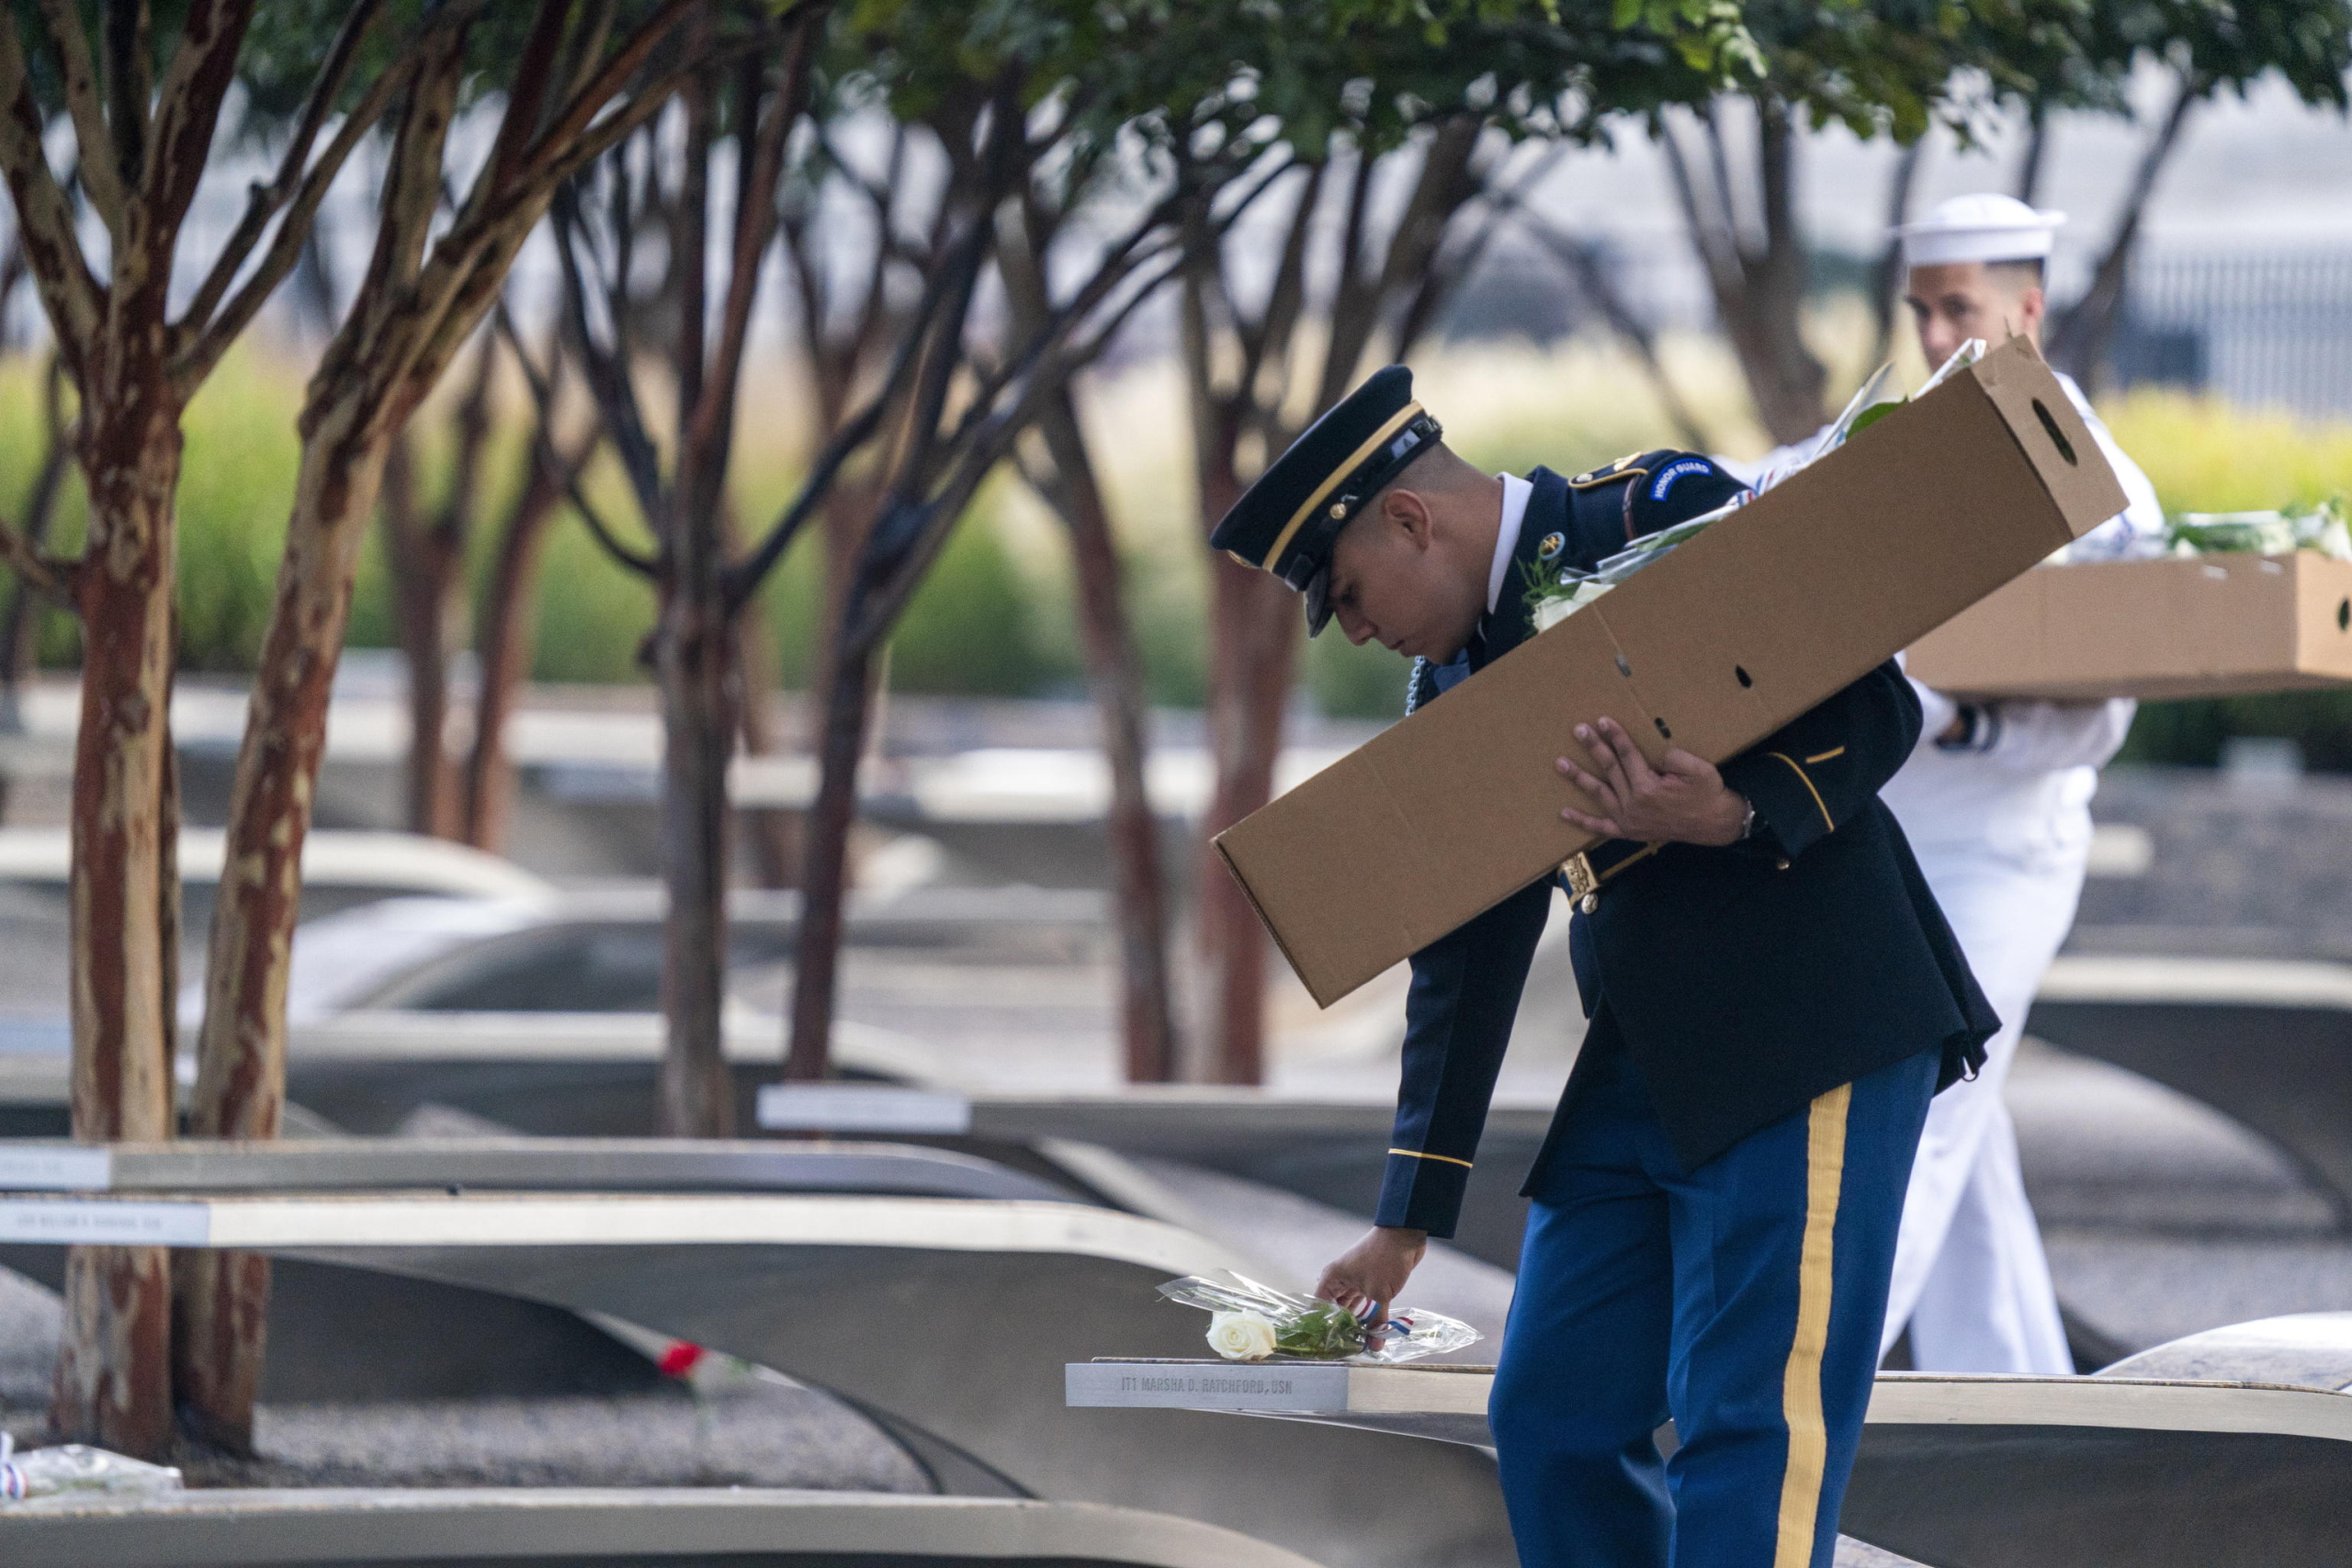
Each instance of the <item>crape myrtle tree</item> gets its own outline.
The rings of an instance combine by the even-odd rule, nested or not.
[[[1802,336],[1802,310],[1810,282],[1806,241],[1798,212],[1802,132],[1837,122],[1864,139],[1889,134],[1907,147],[1940,115],[1964,132],[1971,123],[1965,65],[2015,78],[2001,58],[2004,31],[1983,21],[1973,7],[1915,0],[1863,5],[1858,0],[1756,0],[1741,8],[1762,67],[1727,91],[1687,107],[1662,106],[1648,117],[1724,332],[1742,371],[1759,421],[1777,444],[1813,434],[1824,419],[1827,371]],[[1900,167],[1891,207],[1903,205],[1916,164]],[[1735,125],[1734,106],[1743,103],[1746,125]],[[1982,9],[2007,17],[1996,0]]]
[[[876,103],[856,51],[830,60],[807,155],[795,160],[779,201],[778,233],[786,265],[785,315],[806,389],[807,447],[820,451],[857,413],[910,324],[910,313],[944,252],[954,209],[925,126],[889,114]],[[825,557],[821,625],[836,619],[880,493],[881,468],[862,454],[845,465],[813,513]],[[809,690],[827,689],[829,646],[820,637]]]
[[[183,410],[290,266],[321,200],[350,153],[416,78],[424,39],[413,28],[404,48],[380,4],[364,0],[314,28],[305,83],[240,220],[209,258],[183,254],[182,231],[240,67],[251,65],[253,1],[18,0],[0,15],[0,168],[12,199],[21,251],[80,411],[70,439],[89,503],[85,549],[73,560],[51,559],[13,528],[0,529],[0,547],[22,581],[79,614],[84,651],[72,811],[71,972],[74,1132],[85,1139],[167,1139],[174,1132],[173,1056],[178,937],[177,809],[169,715],[175,649],[175,517]],[[67,1267],[65,1330],[51,1418],[60,1434],[152,1455],[172,1438],[167,1257],[160,1248],[74,1249]],[[43,137],[57,121],[72,126],[69,173],[53,166]],[[175,312],[172,282],[185,265],[198,283]]]
[[[721,1037],[729,851],[728,767],[742,726],[737,645],[740,618],[778,552],[733,559],[725,509],[742,365],[776,224],[777,197],[788,145],[801,118],[827,17],[815,9],[797,14],[778,48],[696,72],[680,96],[673,117],[681,145],[674,158],[649,133],[618,146],[558,199],[555,221],[570,336],[651,547],[631,545],[582,500],[582,514],[613,558],[652,585],[659,611],[646,653],[660,689],[665,735],[660,844],[668,904],[662,987],[666,1033],[656,1109],[657,1128],[671,1135],[727,1136],[737,1122]],[[725,231],[713,235],[718,152],[732,138],[734,175]],[[655,439],[654,398],[664,389],[673,397],[674,437],[666,455]],[[639,266],[638,240],[657,227],[670,248],[660,267]],[[647,309],[647,288],[675,290],[673,309]],[[797,498],[775,531],[795,528],[806,509]],[[841,457],[820,456],[815,489]],[[645,341],[666,327],[667,344]]]
[[[1227,96],[1239,51],[1266,21],[1251,6],[1037,0],[978,12],[904,5],[863,18],[888,28],[872,37],[871,98],[938,153],[945,185],[936,242],[907,246],[922,292],[899,319],[881,389],[860,405],[878,431],[867,514],[823,636],[819,791],[808,821],[786,1077],[814,1079],[827,1072],[860,758],[888,632],[981,482],[1173,268],[1186,190],[1172,148],[1196,140],[1246,168],[1261,146],[1244,129],[1263,117]],[[1009,238],[1023,249],[1010,309],[983,309],[1010,289],[1001,246]],[[1259,187],[1232,187],[1206,222],[1229,224]],[[1024,250],[1049,227],[1057,242],[1041,257]],[[1056,218],[1031,232],[1025,205]]]
[[[410,829],[503,854],[511,817],[515,775],[504,750],[506,728],[535,655],[537,578],[550,525],[598,443],[600,425],[553,394],[545,412],[535,401],[515,483],[502,508],[491,507],[497,376],[503,361],[528,364],[502,306],[496,333],[483,328],[461,392],[450,400],[444,421],[449,468],[439,496],[427,501],[413,429],[402,433],[385,463],[379,519],[408,683],[409,751],[404,770]],[[470,641],[479,673],[467,740],[453,742],[448,723],[455,703],[451,662]],[[476,601],[469,603],[469,565],[484,533],[492,560]],[[556,359],[549,372],[560,388],[565,361]],[[536,387],[545,378],[526,367],[524,378]]]
[[[449,663],[463,628],[460,592],[469,541],[476,526],[492,432],[497,344],[489,333],[481,333],[461,392],[448,412],[449,472],[442,496],[427,506],[414,430],[402,430],[390,446],[381,479],[381,533],[393,597],[394,623],[406,666],[410,730],[404,792],[407,827],[415,833],[468,841],[458,762],[445,739],[450,709]]]
[[[2044,167],[2051,107],[2062,105],[2115,108],[2125,104],[2122,88],[2137,66],[2154,64],[2169,78],[2169,98],[2151,130],[2115,210],[2086,293],[2052,321],[2047,342],[2052,362],[2088,381],[2100,378],[2120,317],[2148,201],[2196,109],[2226,91],[2243,96],[2256,81],[2274,73],[2307,104],[2347,107],[2347,73],[2352,73],[2352,4],[2345,0],[2077,0],[2088,14],[2071,37],[2075,51],[2042,81],[2020,91],[2031,129],[2019,184],[2030,192]]]
[[[1173,1081],[1180,1065],[1180,1043],[1170,970],[1170,892],[1156,816],[1148,790],[1148,709],[1143,664],[1130,617],[1110,507],[1073,389],[1065,384],[1045,396],[1032,430],[1013,452],[1024,482],[1061,520],[1069,536],[1080,634],[1111,788],[1105,818],[1120,953],[1119,1019],[1125,1077],[1132,1082]],[[1037,332],[1048,313],[1050,295],[1043,267],[1061,217],[1033,197],[1022,200],[1001,225],[999,269],[1016,333]]]
[[[1258,289],[1245,288],[1242,249],[1228,233],[1201,220],[1216,181],[1196,178],[1184,228],[1179,305],[1201,525],[1204,534],[1234,503],[1256,472],[1379,361],[1403,358],[1430,329],[1545,156],[1524,142],[1598,136],[1604,114],[1703,94],[1743,57],[1744,41],[1732,6],[1674,4],[1570,6],[1466,6],[1431,28],[1397,28],[1381,7],[1338,5],[1283,16],[1282,40],[1252,62],[1253,103],[1279,124],[1280,188],[1268,198],[1275,237],[1250,236],[1277,258]],[[1261,1081],[1267,942],[1248,899],[1221,864],[1210,840],[1270,799],[1301,625],[1297,598],[1268,574],[1216,554],[1210,563],[1208,728],[1216,779],[1200,843],[1195,920],[1204,983],[1202,1038],[1192,1076],[1234,1084]],[[1402,191],[1384,204],[1384,176]]]
[[[286,542],[231,794],[224,874],[211,927],[190,1132],[205,1137],[273,1137],[283,1111],[288,969],[300,896],[299,864],[324,741],[329,693],[345,629],[358,553],[394,438],[498,300],[510,265],[560,185],[648,120],[719,52],[762,44],[775,25],[762,14],[739,37],[706,24],[709,0],[537,0],[529,6],[414,3],[423,32],[401,50],[371,258],[310,382],[297,425],[302,442]],[[252,1401],[259,1372],[268,1265],[255,1255],[203,1251],[181,1265],[175,1380],[185,1419],[198,1435],[234,1450],[250,1447]],[[469,158],[448,134],[462,104],[477,94],[494,102],[486,151]]]
[[[539,357],[548,363],[541,371],[503,305],[495,316],[499,333],[532,389],[532,418],[524,478],[498,524],[494,550],[474,618],[478,682],[469,746],[460,761],[459,817],[466,843],[494,853],[504,852],[516,786],[515,772],[506,748],[506,731],[535,660],[538,575],[551,525],[601,444],[601,426],[593,416],[567,418],[560,318],[551,322]],[[438,646],[431,637],[417,637],[421,645]]]

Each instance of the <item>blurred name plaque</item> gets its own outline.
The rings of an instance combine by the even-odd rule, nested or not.
[[[1066,1404],[1070,1407],[1153,1407],[1223,1411],[1340,1412],[1349,1408],[1349,1367],[1283,1362],[1268,1364],[1126,1360],[1072,1363],[1066,1366]]]
[[[110,1244],[202,1247],[209,1245],[210,1208],[202,1202],[132,1201],[61,1198],[0,1198],[0,1241],[70,1245]]]
[[[102,1147],[36,1145],[0,1148],[0,1191],[43,1190],[104,1190],[111,1185],[111,1151]]]
[[[962,1095],[940,1091],[865,1084],[798,1083],[763,1086],[757,1100],[757,1122],[764,1130],[946,1135],[968,1134],[972,1121],[971,1102]]]

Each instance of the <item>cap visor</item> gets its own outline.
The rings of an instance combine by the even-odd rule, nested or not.
[[[1318,569],[1303,591],[1307,634],[1310,638],[1320,634],[1330,620],[1332,612],[1329,601],[1329,567],[1327,563]]]

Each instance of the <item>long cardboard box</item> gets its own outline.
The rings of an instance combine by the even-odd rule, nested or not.
[[[1307,990],[1325,1007],[1590,845],[1557,811],[1575,798],[1554,767],[1577,722],[1611,716],[1657,757],[1671,740],[1715,761],[1734,756],[2125,506],[2120,487],[2064,391],[2030,345],[2017,340],[1886,418],[1610,592],[1218,836],[1217,846]]]
[[[2026,573],[1920,640],[1908,653],[1908,671],[1936,688],[1965,695],[2083,699],[2120,696],[2156,699],[2256,694],[2352,682],[2352,564],[2302,551],[2286,556],[2224,555],[2049,567]]]

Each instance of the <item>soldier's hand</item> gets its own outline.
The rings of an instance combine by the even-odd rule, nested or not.
[[[1604,838],[1724,846],[1738,841],[1747,814],[1747,801],[1725,784],[1716,767],[1680,747],[1669,749],[1658,768],[1653,768],[1620,725],[1604,717],[1590,725],[1577,725],[1574,736],[1591,752],[1595,773],[1563,756],[1555,761],[1560,773],[1600,805],[1600,815],[1565,807],[1561,818]]]
[[[1401,1227],[1376,1226],[1324,1270],[1314,1294],[1335,1303],[1368,1322],[1380,1321],[1393,1305],[1427,1250],[1427,1232]]]

